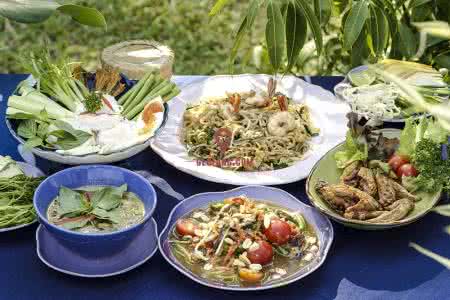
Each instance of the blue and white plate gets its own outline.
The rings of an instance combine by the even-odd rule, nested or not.
[[[26,176],[31,177],[38,177],[45,176],[45,174],[38,168],[30,164],[22,162],[17,162],[17,164]],[[23,224],[11,227],[5,228],[0,229],[0,233],[5,232],[7,232],[23,228],[31,225],[36,223],[37,219],[30,223],[24,224]]]
[[[143,226],[142,230],[128,246],[122,251],[112,256],[108,256],[101,258],[87,258],[71,251],[59,243],[57,239],[46,230],[44,226],[40,225],[36,232],[37,250],[37,254],[41,261],[49,267],[60,272],[75,276],[84,277],[106,277],[113,276],[124,273],[136,268],[144,263],[152,257],[158,249],[157,232],[157,224],[153,218]]]
[[[189,278],[203,285],[214,288],[226,290],[243,291],[264,290],[279,287],[289,284],[307,276],[319,268],[324,262],[329,252],[333,239],[334,234],[331,222],[314,208],[305,204],[290,194],[280,189],[263,186],[244,186],[228,191],[203,193],[192,196],[182,201],[172,210],[165,227],[161,233],[158,240],[160,252],[167,261],[176,269]],[[289,276],[280,278],[278,281],[273,281],[267,284],[249,287],[247,286],[230,286],[216,282],[208,281],[194,273],[179,262],[172,253],[170,247],[168,240],[171,231],[175,225],[176,221],[193,210],[202,207],[207,207],[209,203],[219,201],[231,197],[235,197],[244,195],[248,197],[272,203],[293,211],[299,211],[310,225],[313,227],[319,240],[319,256],[309,264]]]

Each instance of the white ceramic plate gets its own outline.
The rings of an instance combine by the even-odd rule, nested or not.
[[[36,177],[45,176],[45,175],[41,170],[34,166],[23,162],[17,162],[17,164],[24,173],[27,176],[32,177]],[[30,223],[24,224],[23,224],[11,227],[3,228],[0,229],[0,233],[5,232],[11,231],[26,227],[31,225],[37,222],[37,219]]]
[[[180,170],[202,179],[220,183],[239,185],[274,185],[290,183],[306,178],[314,165],[326,152],[344,140],[347,129],[346,115],[349,111],[348,105],[336,99],[333,94],[318,86],[310,84],[294,76],[287,76],[278,79],[278,91],[284,93],[294,101],[300,103],[306,103],[309,107],[314,125],[321,129],[320,135],[311,140],[312,148],[306,155],[304,159],[287,168],[271,171],[249,172],[238,172],[226,170],[210,166],[199,166],[188,154],[181,137],[183,115],[187,105],[198,102],[206,97],[223,95],[227,92],[242,92],[260,88],[265,90],[271,75],[253,75],[247,74],[235,76],[214,76],[203,81],[192,84],[183,89],[181,93],[169,103],[169,113],[166,125],[150,143],[153,150],[157,153],[167,162]]]

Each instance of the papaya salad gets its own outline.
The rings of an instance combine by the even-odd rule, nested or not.
[[[260,285],[276,281],[281,278],[289,276],[306,266],[318,257],[320,245],[316,233],[299,212],[294,212],[267,202],[249,198],[243,195],[238,197],[228,198],[218,202],[213,202],[206,208],[197,209],[177,221],[169,236],[169,241],[172,253],[181,264],[195,274],[210,281],[230,286]]]

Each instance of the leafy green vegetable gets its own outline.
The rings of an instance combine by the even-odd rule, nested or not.
[[[419,172],[419,176],[417,177],[418,183],[423,186],[427,186],[430,185],[430,181],[433,181],[435,187],[442,187],[445,191],[450,192],[450,160],[442,160],[442,149],[441,145],[429,139],[425,138],[417,143],[414,157],[413,158],[414,163]],[[446,151],[450,154],[449,150]]]
[[[65,187],[61,187],[59,192],[58,201],[59,205],[58,209],[58,213],[62,216],[69,214],[81,214],[89,209],[90,205],[83,196],[79,193],[70,189]]]
[[[124,192],[127,190],[127,185],[125,184],[117,188],[115,187],[107,187],[95,192],[92,198],[92,206],[98,208],[108,211],[117,207],[120,203],[123,197]]]
[[[334,157],[338,168],[344,168],[350,164],[356,161],[365,161],[368,157],[368,151],[367,144],[359,145],[355,138],[352,135],[351,131],[348,131],[346,137],[345,147],[344,145],[345,150],[337,152]]]
[[[37,133],[37,125],[36,121],[32,120],[24,120],[24,121],[20,123],[18,127],[17,132],[19,135],[20,136],[29,139],[35,137]]]
[[[72,149],[85,143],[92,135],[84,131],[75,129],[69,124],[63,121],[56,120],[52,122],[55,126],[59,128],[60,130],[50,132],[49,135],[53,135],[58,137],[58,140],[53,144],[60,147],[65,150]]]
[[[33,199],[34,191],[44,178],[31,178],[21,174],[20,175],[0,177],[0,228],[5,228],[33,222],[37,218],[33,207]],[[8,165],[11,163],[8,158]]]

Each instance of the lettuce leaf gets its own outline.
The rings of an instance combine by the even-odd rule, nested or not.
[[[368,153],[367,144],[359,145],[352,135],[350,130],[348,131],[346,136],[345,149],[342,151],[337,151],[334,157],[338,168],[344,168],[350,164],[356,161],[365,161],[368,157]]]

